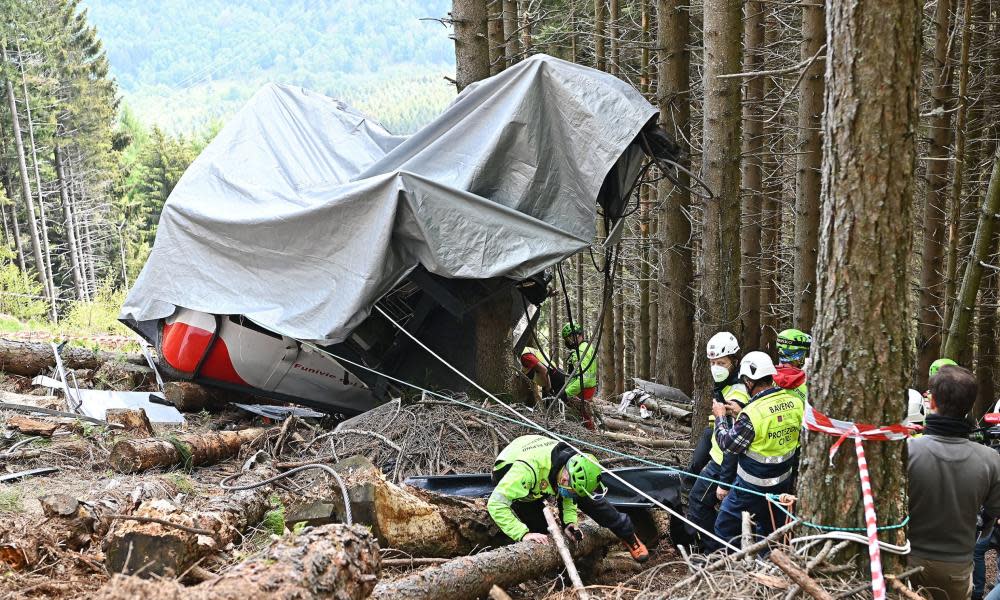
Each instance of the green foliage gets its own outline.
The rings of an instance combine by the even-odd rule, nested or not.
[[[97,333],[104,333],[124,335],[129,335],[130,331],[117,319],[126,295],[126,291],[120,288],[115,288],[108,281],[98,292],[97,296],[91,301],[73,303],[71,308],[64,315],[59,325],[61,331],[81,332],[90,334]]]
[[[193,482],[191,478],[185,474],[177,472],[167,473],[166,477],[177,489],[179,491],[186,494],[193,494],[195,490]]]
[[[285,531],[285,507],[279,496],[272,494],[269,498],[272,505],[276,505],[274,508],[266,513],[262,522],[263,527],[275,535],[283,535]]]
[[[24,512],[23,493],[20,489],[12,488],[10,489],[0,490],[0,513],[17,513]]]
[[[22,273],[14,260],[13,252],[8,247],[0,247],[0,314],[9,316],[20,321],[31,321],[44,319],[48,311],[48,305],[43,299],[44,290],[42,286],[33,276]]]

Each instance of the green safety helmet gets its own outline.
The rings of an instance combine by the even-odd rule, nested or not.
[[[935,376],[941,367],[946,366],[958,366],[958,363],[953,360],[949,358],[941,358],[936,360],[930,365],[929,372],[929,377]]]
[[[786,363],[803,361],[807,352],[811,345],[812,339],[810,335],[798,329],[787,329],[779,332],[776,342],[778,353],[779,363]]]
[[[577,324],[567,323],[563,327],[561,333],[563,338],[566,338],[574,334],[583,334],[583,327]]]
[[[583,497],[591,497],[600,484],[599,479],[602,469],[594,455],[590,454],[576,454],[567,461],[566,466],[569,477],[570,487],[576,495]]]

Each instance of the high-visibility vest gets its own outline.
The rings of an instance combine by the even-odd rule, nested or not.
[[[753,425],[755,436],[747,450],[739,455],[737,473],[745,482],[761,487],[773,487],[785,481],[791,476],[797,451],[799,447],[799,437],[805,411],[805,403],[796,392],[779,388],[773,388],[754,398],[743,410]]]
[[[567,384],[565,392],[568,397],[579,396],[583,389],[597,388],[597,364],[596,349],[587,342],[581,342],[578,347],[570,352],[569,357],[570,372],[567,376]],[[581,384],[580,369],[584,369],[582,379],[582,386]]]
[[[743,384],[739,383],[723,387],[721,393],[724,400],[729,401],[735,401],[744,407],[749,401],[749,396]],[[724,458],[724,452],[719,445],[713,432],[711,440],[710,458],[717,464],[721,466]]]

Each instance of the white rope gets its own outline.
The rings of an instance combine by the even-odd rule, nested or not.
[[[800,537],[791,540],[791,544],[806,542],[816,540],[824,540],[829,539],[851,541],[867,546],[870,544],[867,536],[856,533],[841,531],[832,531],[830,532]],[[894,554],[905,555],[910,553],[910,541],[907,539],[905,544],[901,546],[888,543],[880,540],[879,545],[881,550]]]
[[[497,403],[531,426],[546,433],[558,441],[566,444],[577,453],[584,453],[580,449],[563,438],[556,433],[549,430],[532,420],[501,400],[467,376],[423,343],[398,323],[380,307],[376,305],[375,309],[392,324],[411,339],[419,346],[478,390]],[[654,505],[674,516],[723,545],[735,551],[740,549],[688,519],[684,516],[665,505],[610,470],[606,469],[602,466],[602,471],[636,493],[645,498]]]

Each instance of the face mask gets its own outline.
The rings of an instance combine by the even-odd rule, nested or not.
[[[574,498],[575,494],[570,490],[566,488],[560,487],[559,486],[558,491],[560,496],[566,498]]]
[[[723,366],[719,365],[711,365],[711,371],[712,375],[715,382],[719,383],[723,382],[727,380],[730,374],[729,369]]]

